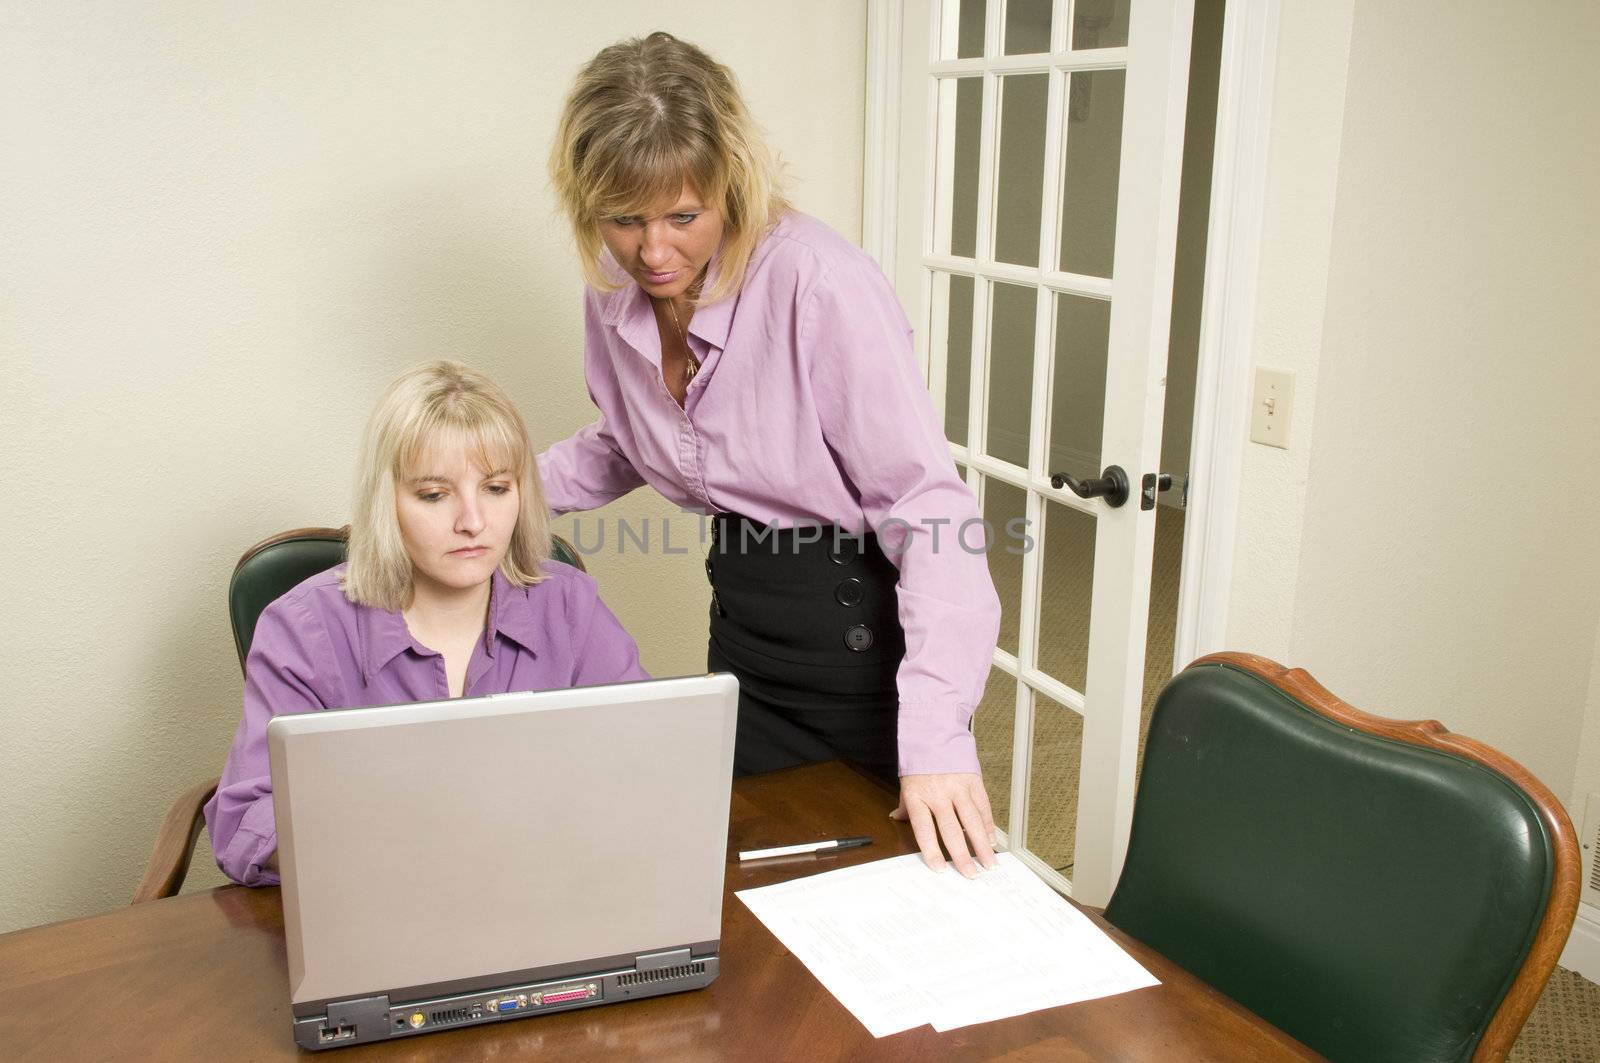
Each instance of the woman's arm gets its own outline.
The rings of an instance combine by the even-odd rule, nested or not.
[[[584,300],[585,344],[585,373],[591,401],[602,410],[601,417],[569,438],[551,446],[537,457],[548,507],[557,514],[598,508],[644,484],[644,479],[625,455],[606,420],[604,409],[595,399],[596,374],[609,374],[615,371],[606,361],[600,292],[586,289]]]
[[[598,508],[642,485],[645,481],[621,452],[602,418],[539,454],[537,460],[548,507],[555,514]]]
[[[248,886],[278,884],[276,853],[277,845],[266,737],[266,724],[275,715],[327,708],[328,683],[336,683],[325,627],[302,601],[292,595],[270,604],[258,620],[247,659],[243,713],[216,792],[204,810],[212,847],[219,868],[232,880]]]
[[[935,828],[963,873],[973,870],[963,832],[986,864],[994,830],[969,723],[985,687],[998,634],[1000,610],[984,551],[984,536],[975,499],[959,477],[915,358],[911,331],[891,287],[876,266],[862,254],[837,265],[806,292],[800,322],[800,347],[824,433],[882,546],[900,570],[897,591],[907,650],[898,674],[902,814],[910,818],[927,861],[941,864]]]

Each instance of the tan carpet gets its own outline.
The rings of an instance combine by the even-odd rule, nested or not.
[[[1600,1059],[1600,987],[1572,972],[1557,967],[1507,1058],[1513,1063],[1591,1063]]]

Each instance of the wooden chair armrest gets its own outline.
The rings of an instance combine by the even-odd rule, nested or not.
[[[203,824],[202,809],[217,789],[219,778],[213,778],[191,788],[177,799],[166,814],[142,878],[134,893],[131,903],[136,904],[177,895],[184,882],[198,834]]]

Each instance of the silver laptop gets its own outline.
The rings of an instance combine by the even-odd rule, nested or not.
[[[713,675],[451,701],[285,715],[267,726],[295,1039],[310,1050],[369,1042],[706,987],[716,977],[738,687],[731,675]]]

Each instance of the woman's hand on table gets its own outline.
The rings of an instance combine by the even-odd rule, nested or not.
[[[924,862],[932,871],[942,870],[946,863],[940,842],[959,872],[969,879],[979,874],[979,865],[989,869],[996,865],[994,850],[995,829],[990,804],[980,775],[975,773],[905,775],[900,778],[900,802],[890,817],[903,821],[909,820]]]

